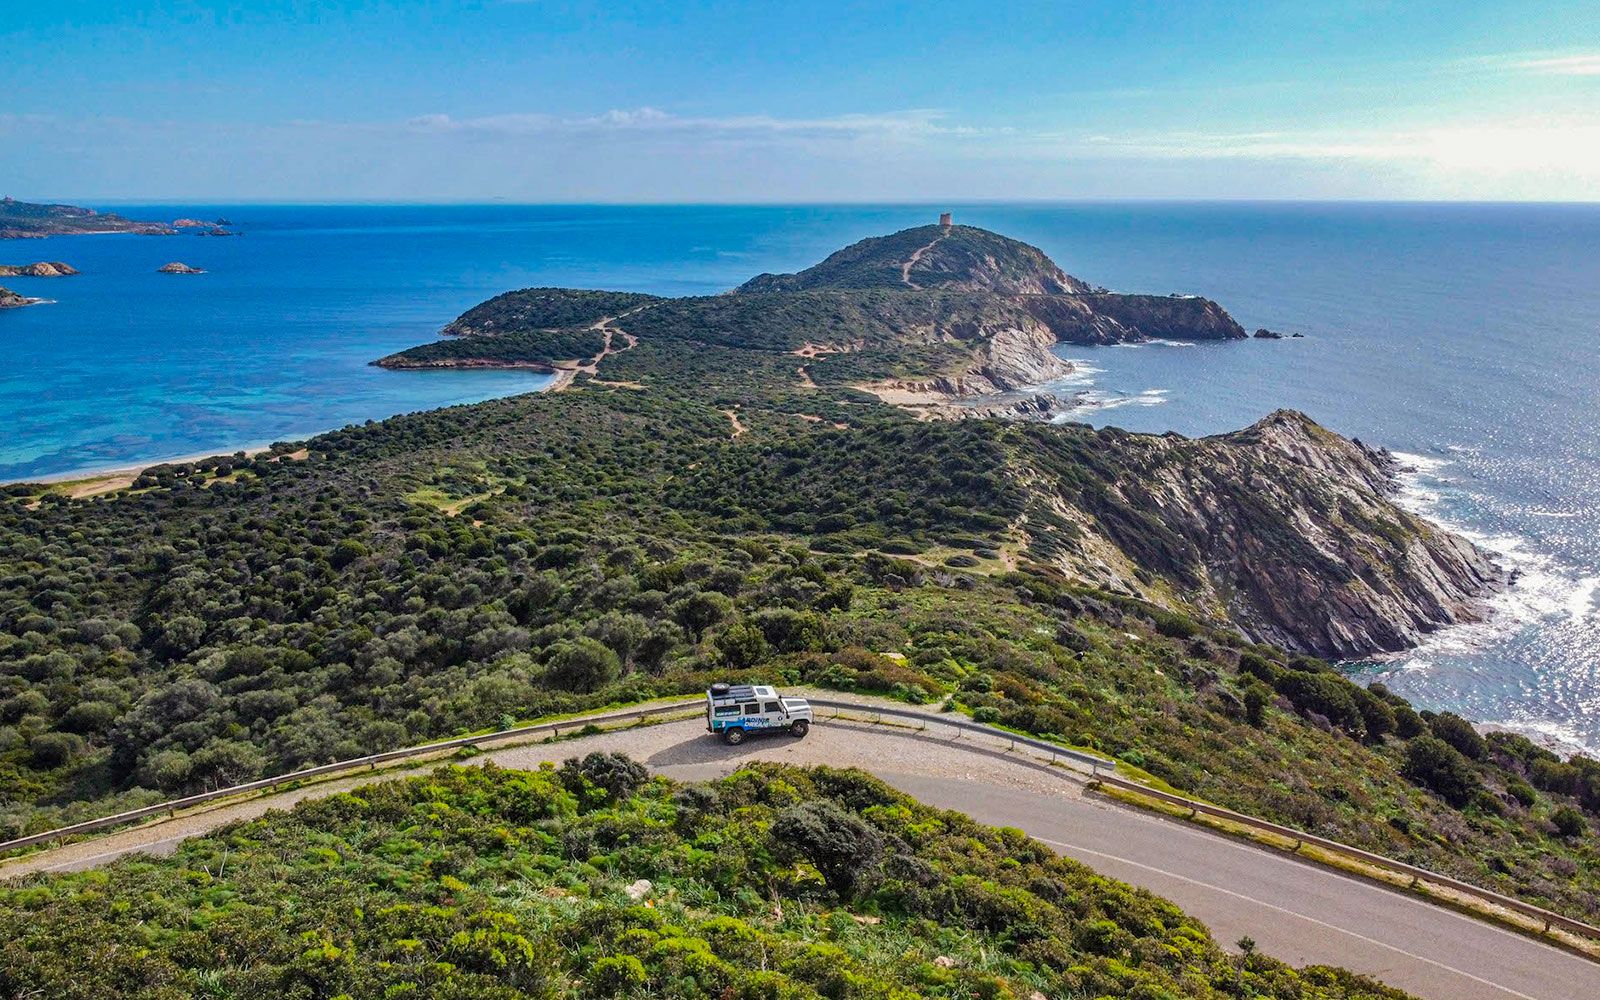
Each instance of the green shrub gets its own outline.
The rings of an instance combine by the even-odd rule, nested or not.
[[[1443,712],[1434,716],[1429,723],[1432,734],[1450,745],[1464,756],[1472,760],[1482,760],[1487,750],[1485,741],[1470,722],[1453,713]]]
[[[1551,817],[1552,822],[1560,836],[1569,839],[1574,839],[1587,832],[1588,824],[1584,816],[1575,808],[1564,805],[1555,810]]]
[[[575,794],[583,794],[590,790],[599,790],[605,802],[613,802],[630,796],[650,778],[647,769],[624,754],[596,751],[579,758],[569,758],[564,761],[558,773],[564,786]]]
[[[830,888],[842,898],[851,898],[863,881],[875,871],[880,862],[884,846],[882,835],[858,816],[829,801],[806,801],[785,809],[774,818],[771,830],[774,839],[807,860],[820,872]]]
[[[1407,743],[1403,773],[1407,779],[1434,792],[1457,808],[1464,806],[1481,789],[1481,781],[1471,763],[1452,746],[1439,739],[1429,736],[1420,736]]]

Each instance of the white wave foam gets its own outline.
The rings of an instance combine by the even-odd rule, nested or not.
[[[1519,734],[1527,737],[1537,745],[1563,756],[1569,756],[1575,753],[1594,755],[1600,751],[1599,747],[1587,741],[1584,734],[1569,725],[1542,719],[1512,719],[1478,722],[1475,727],[1484,732],[1501,731]]]
[[[1126,394],[1112,394],[1088,392],[1081,395],[1082,404],[1067,411],[1063,416],[1068,417],[1074,414],[1123,408],[1131,406],[1147,407],[1165,404],[1169,401],[1167,397],[1171,390],[1163,388],[1151,388],[1138,393]]]
[[[1394,452],[1400,465],[1397,501],[1402,508],[1434,522],[1491,553],[1495,561],[1515,574],[1512,584],[1490,598],[1484,620],[1441,629],[1427,637],[1416,649],[1397,658],[1397,670],[1417,670],[1431,667],[1438,656],[1474,652],[1537,623],[1587,618],[1596,611],[1595,600],[1600,591],[1600,577],[1579,576],[1579,571],[1547,553],[1531,549],[1527,539],[1515,535],[1491,533],[1450,519],[1446,501],[1462,492],[1447,472],[1453,461],[1440,457]]]

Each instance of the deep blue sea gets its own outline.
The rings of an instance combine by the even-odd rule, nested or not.
[[[63,259],[85,273],[72,279],[3,279],[6,286],[56,303],[0,313],[0,337],[10,358],[0,375],[0,481],[109,467],[296,438],[352,422],[542,388],[545,378],[522,372],[385,372],[366,362],[428,338],[465,308],[505,288],[572,284],[686,295],[721,291],[760,271],[794,270],[857,238],[933,221],[938,210],[1044,247],[1068,272],[1120,291],[1197,292],[1219,300],[1245,324],[1306,334],[1304,339],[1061,350],[1081,365],[1078,384],[1099,403],[1074,417],[1139,430],[1208,434],[1237,428],[1282,405],[1302,409],[1332,428],[1407,455],[1406,503],[1487,545],[1521,575],[1485,624],[1444,631],[1411,655],[1359,668],[1420,703],[1600,751],[1600,206],[1101,203],[1052,205],[720,207],[95,206],[144,219],[228,217],[245,235],[236,238],[89,236],[0,242],[0,264]],[[154,269],[176,259],[208,270],[202,277],[161,276]]]

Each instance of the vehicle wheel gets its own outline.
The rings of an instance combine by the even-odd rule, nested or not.
[[[790,731],[793,736],[797,738],[801,738],[805,737],[809,729],[809,722],[805,720],[796,720],[790,727]]]
[[[744,742],[746,735],[745,731],[741,728],[728,728],[723,731],[723,740],[727,745],[736,746]]]

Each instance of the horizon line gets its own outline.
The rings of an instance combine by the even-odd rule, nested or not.
[[[96,202],[119,205],[177,206],[182,205],[256,205],[325,207],[356,206],[387,207],[569,207],[660,208],[683,207],[742,208],[829,207],[896,207],[1026,205],[1154,204],[1194,205],[1217,204],[1263,205],[1411,205],[1600,207],[1600,195],[1592,199],[1378,198],[1301,198],[1138,196],[929,199],[861,199],[857,198],[774,200],[614,200],[592,199],[553,200],[491,199],[261,199],[235,196],[172,198],[141,196],[74,196],[34,199],[9,195],[14,201],[38,204],[64,204],[86,206]]]

